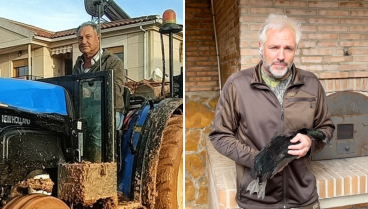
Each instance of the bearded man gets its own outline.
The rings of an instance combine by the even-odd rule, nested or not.
[[[318,209],[319,205],[315,176],[309,171],[308,164],[311,159],[311,155],[323,148],[325,143],[320,141],[316,141],[303,134],[298,134],[289,141],[299,144],[288,146],[288,153],[298,157],[281,170],[272,178],[267,181],[264,199],[258,199],[256,195],[250,195],[246,188],[252,180],[250,171],[254,164],[253,159],[266,144],[275,136],[280,134],[289,135],[303,128],[319,130],[326,134],[327,140],[331,139],[335,128],[328,111],[325,93],[317,77],[312,73],[296,68],[293,62],[301,36],[300,24],[284,15],[270,14],[259,33],[259,52],[262,58],[258,65],[252,68],[237,72],[230,76],[224,86],[216,109],[213,130],[210,134],[210,139],[215,148],[222,154],[235,161],[237,176],[237,190],[236,201],[241,208],[259,209],[270,208],[289,208]]]

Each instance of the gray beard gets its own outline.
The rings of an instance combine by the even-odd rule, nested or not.
[[[271,69],[271,65],[268,65],[266,61],[265,61],[263,57],[262,56],[263,65],[265,69],[266,70],[276,79],[280,79],[284,77],[287,73],[287,72],[291,70],[291,65],[285,68],[283,72],[280,74],[275,72]]]

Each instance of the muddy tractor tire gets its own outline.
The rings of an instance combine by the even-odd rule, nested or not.
[[[164,129],[162,139],[161,149],[159,155],[159,160],[157,169],[157,173],[156,186],[157,194],[155,208],[168,209],[183,209],[183,115],[178,116],[174,116],[169,119],[167,127]]]
[[[7,204],[5,206],[3,209],[69,209],[69,207],[62,201],[61,200],[54,197],[40,194],[32,194],[30,195],[26,195],[18,196],[13,199]]]

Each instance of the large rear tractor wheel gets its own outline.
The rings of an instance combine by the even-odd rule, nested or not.
[[[174,116],[169,119],[167,127],[164,129],[160,153],[159,154],[159,161],[157,169],[157,176],[156,185],[157,195],[156,199],[155,208],[166,209],[183,209],[183,116],[181,115],[179,116]]]
[[[64,202],[59,199],[56,198],[51,196],[39,194],[32,194],[30,195],[25,195],[16,197],[13,199],[7,204],[5,206],[3,209],[70,209]]]

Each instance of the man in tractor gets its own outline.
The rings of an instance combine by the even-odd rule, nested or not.
[[[124,104],[122,94],[123,96],[125,76],[123,61],[115,55],[106,50],[100,49],[100,43],[101,39],[100,35],[100,26],[93,22],[85,22],[78,27],[76,31],[79,49],[82,53],[82,55],[78,57],[73,68],[73,74],[91,73],[110,69],[114,70],[114,81],[116,124],[116,128],[118,131],[122,127]],[[101,115],[95,113],[97,112],[92,106],[88,106],[85,111],[82,111],[82,116],[92,117],[93,124],[90,124],[87,131],[88,137],[87,141],[92,145],[87,147],[87,159],[96,162],[101,162]],[[87,87],[83,89],[83,96],[85,97],[97,98],[93,95],[99,92],[94,92],[92,88]]]

